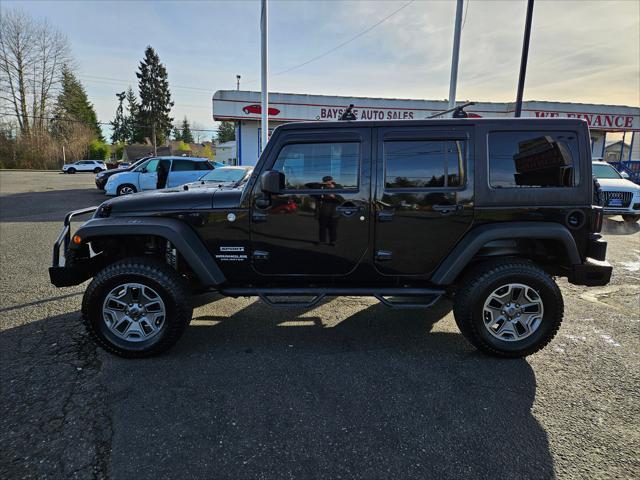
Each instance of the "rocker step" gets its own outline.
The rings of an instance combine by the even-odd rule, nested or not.
[[[257,296],[266,303],[272,306],[289,307],[299,307],[308,308],[315,305],[328,296],[373,296],[385,305],[391,308],[428,308],[437,302],[444,294],[445,290],[422,288],[365,288],[331,287],[285,288],[277,287],[275,288],[226,288],[219,292],[224,295],[233,297],[246,296]],[[295,297],[305,297],[299,299]]]

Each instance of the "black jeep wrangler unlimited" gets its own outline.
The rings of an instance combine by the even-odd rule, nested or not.
[[[297,123],[277,127],[244,189],[171,189],[110,199],[98,207],[70,212],[54,248],[50,279],[55,286],[76,285],[92,277],[81,306],[85,325],[96,342],[110,352],[127,357],[140,357],[164,351],[177,341],[192,318],[191,294],[211,289],[227,296],[257,296],[274,305],[313,304],[326,296],[355,295],[374,296],[392,308],[428,307],[444,296],[453,298],[455,319],[463,335],[481,351],[505,357],[526,356],[544,347],[558,331],[563,315],[563,299],[553,276],[567,277],[570,283],[589,286],[608,284],[613,268],[605,261],[606,243],[600,237],[602,209],[594,204],[589,130],[585,121],[568,119],[451,119],[447,120]],[[73,216],[96,212],[71,236],[70,223]]]

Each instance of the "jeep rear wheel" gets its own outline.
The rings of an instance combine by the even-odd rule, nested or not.
[[[101,172],[102,170],[101,168],[97,167],[95,168],[94,168],[93,172],[96,173],[96,174]]]
[[[463,335],[477,348],[485,353],[503,357],[521,357],[529,355],[541,349],[551,341],[559,329],[563,316],[563,300],[559,288],[550,276],[540,268],[527,260],[508,259],[484,262],[474,268],[465,275],[459,286],[454,307],[455,320]]]
[[[145,258],[130,258],[114,263],[98,273],[85,292],[82,305],[83,321],[89,333],[99,346],[112,353],[129,358],[150,356],[166,350],[176,343],[191,320],[192,310],[189,292],[183,281],[175,271],[163,263]]]

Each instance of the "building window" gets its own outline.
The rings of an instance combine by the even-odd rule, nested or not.
[[[273,168],[285,174],[285,189],[290,190],[302,190],[332,188],[341,189],[356,189],[358,185],[359,163],[359,152],[360,144],[356,142],[343,143],[305,143],[285,145],[281,150]]]
[[[577,167],[575,159],[579,159],[577,135],[573,132],[529,132],[506,131],[504,132],[493,132],[489,135],[488,146],[490,186],[494,188],[549,187],[572,187],[578,184]]]
[[[385,175],[385,188],[389,189],[408,188],[441,188],[458,187],[463,184],[464,158],[464,141],[452,140],[414,140],[410,141],[384,141]]]

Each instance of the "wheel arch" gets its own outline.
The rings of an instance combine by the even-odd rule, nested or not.
[[[189,225],[182,221],[173,218],[133,217],[114,218],[93,218],[80,227],[75,234],[81,238],[81,244],[70,243],[70,250],[78,250],[89,242],[105,238],[140,236],[145,237],[158,237],[169,241],[180,254],[197,277],[201,286],[208,287],[217,286],[227,281],[223,273],[201,239]]]
[[[431,280],[435,285],[451,285],[458,277],[479,255],[484,248],[485,250],[483,257],[510,256],[521,254],[516,244],[521,241],[532,242],[547,242],[563,247],[570,265],[576,265],[581,263],[581,257],[574,239],[568,229],[561,224],[549,222],[510,222],[506,223],[494,224],[480,226],[469,231],[440,264],[434,273]],[[508,241],[514,241],[511,246]]]

